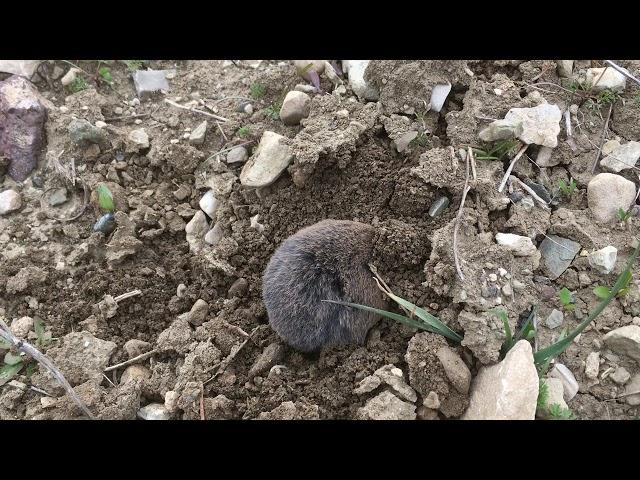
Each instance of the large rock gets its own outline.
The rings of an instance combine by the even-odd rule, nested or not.
[[[575,241],[554,235],[549,235],[544,238],[540,245],[540,251],[543,263],[547,270],[549,278],[553,280],[559,277],[571,264],[577,253],[580,251],[581,245]]]
[[[533,420],[535,416],[539,386],[538,375],[534,363],[531,345],[526,340],[519,340],[507,354],[502,362],[493,366],[481,368],[472,385],[471,392],[470,404],[462,419],[469,420]]]
[[[22,76],[28,79],[30,79],[36,71],[38,67],[42,62],[41,60],[0,60],[0,72],[9,74]]]
[[[553,148],[557,146],[557,137],[560,132],[560,122],[562,115],[561,111],[557,105],[543,104],[536,107],[528,108],[512,108],[505,117],[505,121],[515,125],[521,121],[523,131],[517,138],[528,144],[535,144]]]
[[[623,170],[634,168],[636,163],[640,157],[640,142],[631,141],[616,148],[608,155],[600,161],[600,165],[610,171],[617,173]]]
[[[27,80],[20,76],[13,76],[0,83],[0,154],[10,160],[8,172],[12,179],[20,182],[25,180],[37,164],[39,154],[44,144],[44,127],[47,112],[35,87]]]
[[[591,86],[591,88],[595,93],[606,89],[610,89],[619,92],[624,90],[626,85],[626,77],[621,73],[610,67],[604,67],[600,68],[588,68],[586,76],[586,83]]]
[[[365,420],[416,420],[416,406],[411,403],[402,401],[392,393],[388,391],[384,391],[366,402],[365,406],[359,409],[357,413],[358,418]]]
[[[619,175],[608,173],[600,173],[592,178],[587,186],[587,192],[588,206],[596,221],[603,223],[615,220],[619,209],[627,210],[634,201],[636,193],[636,188],[635,183]]]
[[[283,101],[279,114],[280,118],[285,125],[295,125],[299,124],[301,120],[309,115],[310,111],[309,101],[310,103],[310,97],[305,93],[293,90],[287,93]]]
[[[265,131],[257,148],[250,160],[244,166],[240,175],[240,180],[243,185],[251,187],[262,187],[270,185],[280,176],[293,160],[294,156],[290,147],[282,142],[286,137],[270,131]]]
[[[343,60],[342,65],[349,78],[349,84],[356,95],[362,100],[367,100],[376,101],[379,97],[379,93],[375,87],[367,82],[364,78],[365,71],[371,60]]]
[[[606,346],[615,353],[625,355],[640,363],[640,326],[634,325],[628,325],[611,331],[604,336],[603,340]]]

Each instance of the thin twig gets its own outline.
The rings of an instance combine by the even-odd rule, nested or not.
[[[224,139],[225,139],[225,142],[227,142],[229,141],[222,128],[219,122],[216,121],[216,125]]]
[[[606,137],[606,133],[608,129],[609,120],[612,112],[613,104],[610,105],[604,126],[602,135],[600,143],[591,171],[592,174],[595,173],[598,163],[604,142]]]
[[[502,192],[511,173],[518,159],[522,156],[529,146],[529,144],[525,144],[518,152],[513,159],[510,164],[502,180],[498,189],[498,192]]]
[[[144,353],[124,362],[105,368],[104,372],[107,372],[115,370],[119,368],[128,366],[145,360],[157,353],[157,349],[155,349],[148,352]]]
[[[61,385],[72,399],[89,419],[94,419],[94,417],[60,371],[57,368],[52,361],[29,343],[14,336],[10,329],[4,321],[0,319],[0,336],[12,345],[18,350],[30,356],[47,369]]]
[[[606,63],[623,75],[629,79],[635,82],[640,85],[640,80],[635,77],[628,72],[624,69],[613,62],[609,60],[605,60],[605,64]]]
[[[470,160],[471,167],[473,180],[476,181],[477,179],[476,163],[472,148],[468,146],[468,151],[467,155],[469,156]]]
[[[206,99],[215,103],[219,103],[226,100],[233,99],[250,101],[254,101],[253,100],[247,97],[237,96],[229,96],[219,99],[215,100],[211,99]]]
[[[178,108],[198,113],[208,116],[216,120],[224,122],[230,121],[223,117],[206,112],[202,110],[197,109],[194,107],[187,107],[179,104],[168,99],[165,99],[165,102],[177,108]]]
[[[108,382],[110,384],[115,388],[116,388],[116,386],[114,382],[112,382],[103,372],[103,376]]]
[[[458,251],[457,244],[457,234],[460,222],[462,217],[464,205],[466,198],[467,194],[471,187],[468,184],[469,180],[470,166],[470,156],[468,153],[466,160],[466,175],[464,187],[461,201],[458,213],[456,217],[455,222],[453,236],[453,253],[455,266],[459,277],[461,281],[464,281],[464,276],[460,264]]]
[[[534,190],[525,184],[519,179],[511,174],[510,181],[514,181],[522,188],[530,194],[534,199],[540,203],[545,210],[550,210],[550,208],[546,202],[538,196]]]
[[[142,291],[138,289],[131,291],[118,296],[113,299],[117,303],[128,298],[143,294],[142,293]]]

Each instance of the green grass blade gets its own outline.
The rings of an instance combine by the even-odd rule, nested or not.
[[[388,293],[389,297],[393,299],[397,303],[406,309],[413,312],[428,325],[435,329],[444,336],[458,342],[462,342],[462,337],[448,327],[437,318],[425,310],[391,293]]]
[[[598,317],[611,301],[618,293],[622,289],[628,284],[630,272],[633,265],[640,252],[640,240],[638,244],[629,259],[623,271],[619,276],[615,284],[606,297],[589,315],[584,321],[580,323],[572,333],[549,346],[535,353],[534,358],[536,365],[543,365],[562,353],[571,343],[594,319]]]
[[[7,383],[20,372],[24,365],[23,361],[13,365],[5,365],[0,368],[0,386],[1,386]]]
[[[453,340],[460,341],[456,338],[447,335],[441,331],[432,327],[429,325],[409,318],[403,315],[363,305],[352,303],[339,301],[325,300],[321,300],[324,302],[347,306],[378,314],[384,317],[390,318],[413,328],[416,328],[420,330],[425,330],[430,332],[442,335]]]

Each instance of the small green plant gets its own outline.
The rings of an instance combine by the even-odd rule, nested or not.
[[[608,305],[620,292],[627,291],[632,277],[631,269],[636,259],[640,253],[640,241],[638,241],[635,250],[629,258],[624,269],[618,277],[616,282],[607,295],[589,315],[569,334],[559,339],[554,343],[549,346],[534,353],[534,360],[539,370],[548,367],[552,359],[563,353],[578,335],[596,318],[597,318]]]
[[[244,138],[250,135],[251,132],[249,127],[248,126],[244,126],[240,128],[239,128],[237,132],[238,136]]]
[[[565,286],[559,292],[559,299],[562,306],[565,311],[571,311],[575,309],[575,305],[572,301],[571,293]]]
[[[598,96],[596,102],[598,104],[601,106],[607,106],[616,103],[621,97],[619,93],[614,91],[610,89],[606,89],[601,91]]]
[[[621,284],[622,285],[620,289],[617,293],[618,298],[624,297],[629,291],[629,285],[632,278],[631,272],[627,273],[623,272],[625,275]],[[605,286],[598,286],[592,290],[595,296],[601,299],[606,299],[613,289]]]
[[[624,210],[623,208],[619,208],[617,212],[618,219],[622,222],[626,222],[632,215],[632,209]]]
[[[515,139],[509,139],[496,142],[493,145],[488,151],[480,148],[473,148],[475,158],[479,160],[501,160],[509,154],[515,153],[520,145],[519,141]]]
[[[530,340],[535,337],[535,330],[533,327],[533,319],[537,309],[534,305],[527,319],[517,333],[514,336],[509,325],[507,312],[504,308],[500,307],[495,308],[489,312],[495,315],[502,321],[505,335],[505,340],[502,345],[500,353],[500,358],[503,358],[514,345],[521,339]]]
[[[577,189],[577,185],[576,180],[572,179],[570,181],[568,185],[562,178],[559,182],[559,189],[562,194],[566,197],[571,197],[576,190]]]
[[[100,68],[99,68],[98,72],[103,81],[105,81],[107,84],[112,85],[113,83],[113,78],[110,69],[107,67],[102,67]]]
[[[537,401],[537,409],[540,410],[545,409],[548,401],[549,393],[548,385],[542,378],[539,383],[539,391]]]
[[[420,133],[408,144],[411,146],[417,146],[424,147],[429,145],[429,136],[424,133]]]
[[[101,184],[97,186],[96,190],[98,198],[98,202],[101,209],[110,212],[114,212],[115,208],[113,200],[113,194],[105,184]]]
[[[3,363],[0,369],[0,386],[1,386],[7,383],[21,371],[25,364],[22,356],[7,352],[4,356]],[[4,348],[4,344],[0,347],[0,348]]]
[[[253,99],[257,100],[261,98],[265,95],[266,91],[266,90],[265,86],[259,83],[253,83],[250,87],[250,95]]]
[[[85,79],[81,76],[77,76],[73,82],[69,84],[68,89],[73,93],[77,93],[81,91],[85,90],[88,88],[88,84]]]
[[[552,404],[548,409],[550,419],[555,420],[574,420],[576,419],[573,413],[570,409],[561,407],[559,404]]]
[[[144,64],[144,60],[123,60],[123,62],[127,67],[129,71],[134,72],[141,69],[142,68]]]
[[[266,115],[270,118],[274,120],[278,120],[280,117],[279,113],[281,108],[280,105],[274,104],[273,104],[268,107],[265,110]]]

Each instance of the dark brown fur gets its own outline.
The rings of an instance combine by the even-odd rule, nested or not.
[[[340,300],[380,308],[387,307],[382,294],[378,289],[367,265],[371,260],[375,229],[368,225],[350,221],[325,220],[301,230],[285,240],[272,257],[265,271],[263,281],[263,298],[272,328],[291,346],[302,351],[315,351],[323,347],[351,343],[364,344],[368,330],[380,319],[377,315],[354,308],[323,302],[321,300]]]

